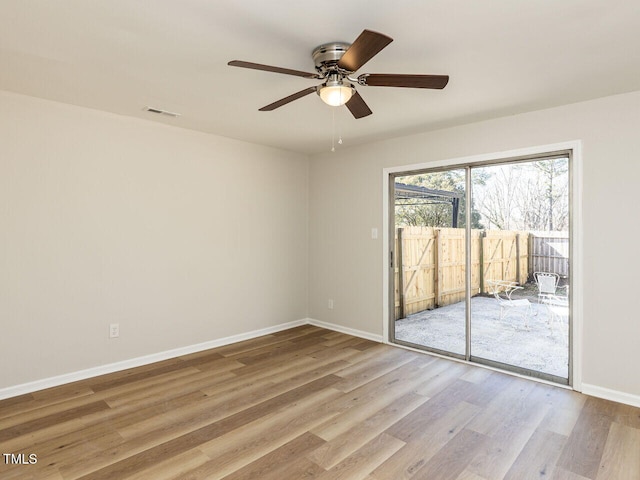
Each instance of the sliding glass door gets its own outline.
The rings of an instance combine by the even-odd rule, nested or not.
[[[391,323],[392,341],[402,344],[565,384],[569,383],[570,375],[570,210],[570,157],[568,153],[535,158],[405,173],[392,175],[394,242],[393,246],[394,300]]]

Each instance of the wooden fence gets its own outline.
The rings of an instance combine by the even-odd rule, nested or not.
[[[565,279],[569,277],[569,238],[567,232],[531,232],[529,240],[529,257],[530,273],[537,272],[549,272],[556,273]]]
[[[395,315],[396,319],[421,311],[462,301],[465,296],[465,229],[458,228],[404,227],[396,229],[395,248],[397,260],[395,271]],[[525,284],[528,274],[528,232],[510,231],[489,231],[471,230],[471,294],[487,293],[489,280],[506,280]]]

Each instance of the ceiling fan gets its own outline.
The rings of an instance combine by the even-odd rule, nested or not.
[[[316,73],[307,72],[237,60],[230,61],[227,65],[296,76],[310,79],[325,80],[322,84],[302,90],[263,107],[259,111],[271,111],[314,92],[318,94],[325,103],[332,106],[345,105],[357,120],[373,113],[353,85],[439,89],[445,88],[450,78],[446,75],[380,74],[361,74],[356,77],[351,77],[354,73],[394,40],[383,34],[365,29],[352,44],[336,42],[321,45],[315,48],[312,52]]]

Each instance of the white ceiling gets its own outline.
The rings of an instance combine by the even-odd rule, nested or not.
[[[331,149],[332,114],[346,147],[370,141],[595,98],[640,89],[640,3],[636,0],[395,0],[308,1],[293,0],[1,0],[0,13],[0,89],[146,119],[309,154]],[[258,112],[258,108],[312,85],[319,81],[227,66],[228,60],[237,59],[313,72],[311,52],[316,45],[333,41],[352,42],[365,27],[389,35],[395,40],[357,73],[409,73],[448,74],[451,78],[445,90],[357,87],[375,114],[355,121],[344,106],[334,109],[323,104],[316,95],[310,95],[271,112]],[[161,117],[142,110],[146,105],[180,113],[180,118]]]

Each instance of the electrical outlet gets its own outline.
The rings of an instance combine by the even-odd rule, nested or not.
[[[119,336],[119,324],[117,323],[111,323],[109,327],[109,338],[118,338]]]
[[[329,309],[333,309],[334,307],[334,303],[333,299],[329,299],[328,302],[328,307]]]

